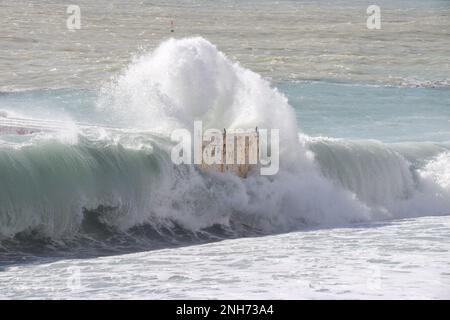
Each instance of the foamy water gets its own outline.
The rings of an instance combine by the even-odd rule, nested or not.
[[[132,7],[122,3],[80,3],[83,29],[72,32],[65,29],[65,7],[57,4],[42,5],[32,2],[19,12],[17,4],[4,3],[6,34],[0,55],[7,57],[0,85],[0,122],[32,120],[44,126],[58,124],[57,130],[24,136],[0,135],[0,287],[5,298],[100,298],[104,297],[141,298],[321,298],[353,298],[376,297],[399,298],[448,298],[448,217],[450,210],[449,168],[450,164],[450,92],[448,86],[448,13],[445,2],[435,1],[426,8],[419,3],[383,4],[383,29],[374,31],[365,28],[365,6],[360,1],[324,2],[223,2],[214,3],[144,4]],[[272,177],[251,174],[247,179],[175,165],[170,161],[171,131],[181,128],[192,130],[193,120],[202,120],[206,128],[280,128],[280,172]],[[170,21],[175,20],[175,33],[170,33]],[[120,285],[107,279],[121,276]],[[172,35],[178,38],[160,41]]]
[[[440,218],[428,217],[424,218],[343,228],[316,230],[273,236],[222,241],[209,244],[92,259],[56,260],[50,258],[37,264],[14,265],[0,272],[0,281],[3,285],[0,298],[72,298],[107,299],[111,298],[148,299],[243,299],[448,299],[450,295],[450,265],[448,257],[450,222],[448,217]]]

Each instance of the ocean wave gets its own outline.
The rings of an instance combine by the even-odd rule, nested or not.
[[[180,40],[170,39],[153,52],[137,59],[118,77],[102,89],[96,108],[107,120],[121,128],[133,126],[133,130],[111,130],[100,127],[79,128],[70,143],[54,135],[38,134],[14,147],[9,144],[0,145],[0,238],[10,239],[27,232],[54,239],[71,237],[104,228],[95,228],[98,224],[116,232],[124,232],[144,225],[169,229],[175,226],[194,233],[216,226],[231,228],[244,236],[250,230],[266,233],[287,231],[318,225],[333,226],[357,222],[425,215],[450,214],[448,178],[448,151],[444,146],[426,145],[397,146],[369,140],[356,141],[299,136],[295,115],[285,96],[258,75],[232,62],[211,43],[202,38],[190,38]],[[261,176],[254,172],[244,179],[228,173],[204,172],[193,166],[176,166],[170,160],[170,133],[175,129],[184,128],[192,131],[193,120],[202,120],[206,128],[255,128],[280,129],[280,172],[274,176]]]
[[[399,84],[400,87],[417,88],[450,88],[450,79],[436,80],[424,80],[410,79],[406,79]]]

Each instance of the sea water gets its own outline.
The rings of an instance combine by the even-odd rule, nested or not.
[[[449,267],[450,162],[449,9],[447,1],[379,1],[383,19],[381,30],[368,30],[365,1],[196,1],[130,4],[117,1],[81,2],[81,30],[71,31],[66,28],[66,7],[56,2],[2,2],[0,65],[0,109],[5,116],[63,123],[65,130],[22,136],[0,135],[0,285],[3,298],[448,298],[450,294]],[[228,174],[205,173],[190,167],[172,165],[170,133],[176,128],[192,129],[194,120],[202,120],[207,128],[280,128],[281,171],[274,177],[253,175],[244,180]]]

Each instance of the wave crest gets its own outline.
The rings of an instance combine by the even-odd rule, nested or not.
[[[421,167],[399,149],[379,142],[314,139],[304,136],[299,138],[295,115],[286,98],[258,75],[232,62],[213,45],[200,37],[177,40],[168,40],[152,53],[138,58],[114,81],[103,89],[97,106],[112,123],[134,129],[111,132],[103,128],[90,128],[88,132],[78,131],[79,138],[71,144],[47,139],[37,140],[21,148],[0,147],[0,237],[10,237],[28,230],[37,230],[46,236],[56,238],[76,234],[90,228],[86,224],[99,222],[121,232],[145,224],[157,225],[174,223],[188,230],[195,231],[217,225],[232,226],[242,230],[261,230],[265,232],[277,232],[297,229],[309,225],[337,225],[352,222],[421,215],[450,213],[449,192],[448,154],[442,155]],[[246,180],[227,174],[200,171],[194,167],[173,165],[170,160],[171,143],[168,137],[173,129],[192,128],[193,120],[203,120],[205,128],[253,128],[280,129],[280,172],[274,176],[250,175]]]

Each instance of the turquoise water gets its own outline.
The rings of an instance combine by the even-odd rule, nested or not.
[[[300,131],[310,136],[316,136],[351,139],[374,139],[389,143],[394,142],[450,142],[450,88],[436,88],[385,87],[365,85],[322,82],[291,81],[273,85],[287,96],[296,113]],[[81,90],[62,89],[58,90],[38,90],[0,94],[0,109],[5,109],[36,118],[50,118],[102,124],[110,124],[107,115],[96,107],[98,92],[90,90]]]
[[[279,89],[288,96],[290,104],[295,108],[299,125],[302,131],[308,135],[338,138],[361,139],[375,139],[385,142],[423,142],[427,141],[440,142],[450,142],[450,88],[421,88],[385,87],[351,84],[341,84],[322,82],[292,82],[279,84]]]

